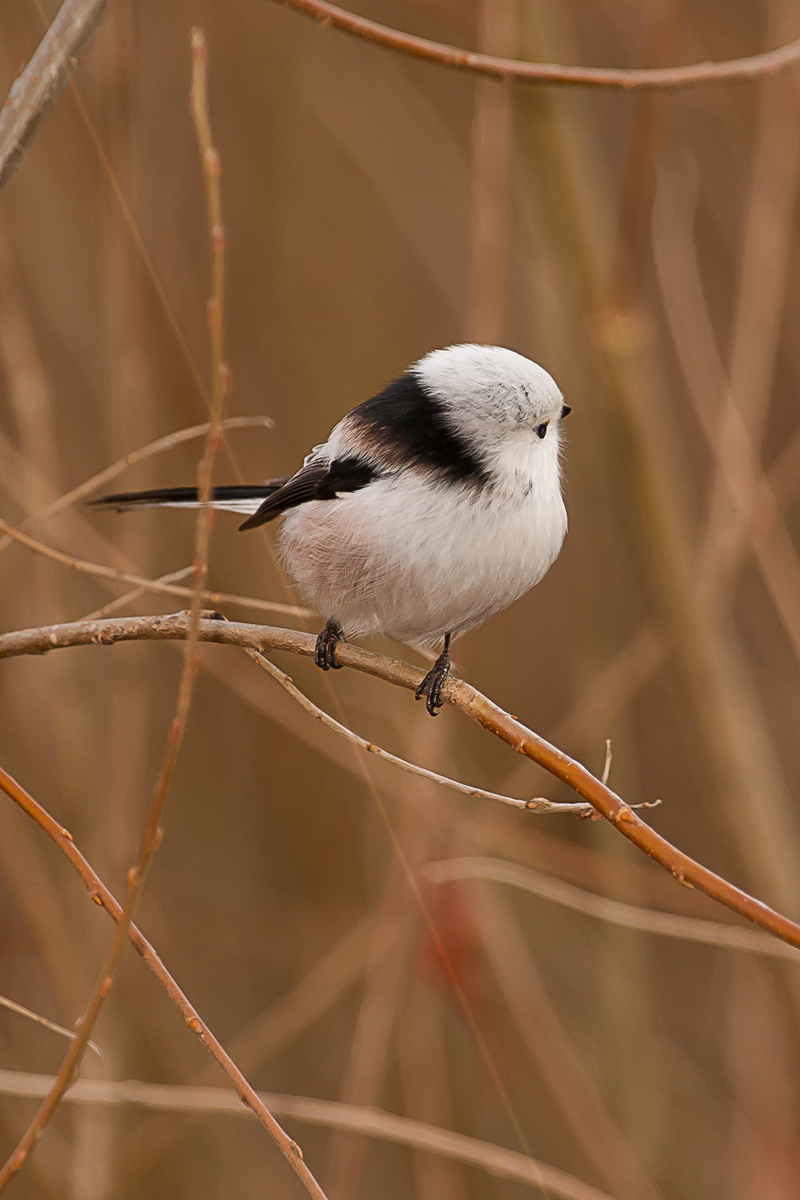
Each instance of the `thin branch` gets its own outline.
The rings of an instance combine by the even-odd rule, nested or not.
[[[285,1133],[182,991],[168,971],[155,950],[132,921],[127,932],[129,939],[183,1017],[188,1028],[197,1035],[231,1080],[241,1101],[251,1109],[301,1177],[305,1175],[313,1182],[313,1188],[306,1185],[311,1195],[320,1200],[327,1200],[303,1162],[301,1149]],[[73,835],[58,822],[20,785],[0,768],[0,787],[55,843],[65,855],[82,880],[92,900],[106,911],[119,926],[124,916],[122,907],[75,845]]]
[[[563,1172],[520,1153],[461,1134],[374,1108],[298,1096],[264,1093],[258,1098],[274,1112],[310,1124],[347,1130],[417,1148],[477,1166],[495,1176],[513,1179],[566,1200],[610,1200],[607,1194]],[[125,1081],[79,1080],[65,1098],[69,1103],[115,1106],[136,1106],[163,1111],[246,1116],[247,1112],[226,1089],[207,1087],[196,1087]],[[0,1069],[0,1095],[34,1097],[44,1094],[51,1077]]]
[[[14,1001],[7,997],[0,995],[0,1005],[10,1011],[22,1016],[39,1025],[72,1041],[76,1036],[75,1032],[60,1025]],[[88,1040],[87,1045],[99,1057],[102,1053],[96,1043]]]
[[[31,550],[78,572],[120,583],[130,584],[150,592],[191,598],[193,589],[151,579],[100,564],[85,561],[48,546],[30,537],[0,518],[0,531]],[[303,617],[309,615],[309,610],[296,606],[226,593],[203,591],[200,598],[215,606],[228,603],[256,610]]]
[[[605,757],[603,770],[601,776],[601,782],[607,786],[613,759],[612,744],[610,739],[606,739],[605,748]]]
[[[143,587],[138,587],[110,601],[98,609],[82,617],[83,620],[95,620],[110,616],[118,612],[136,600],[147,594],[147,589]],[[159,583],[171,583],[192,575],[194,569],[192,564],[176,571],[165,574],[155,581]]]
[[[11,178],[41,125],[64,90],[71,76],[89,47],[110,6],[110,0],[65,0],[57,15],[28,64],[14,83],[0,115],[0,192]]]
[[[27,518],[20,527],[23,531],[43,521],[74,505],[109,483],[133,465],[161,454],[188,441],[207,436],[211,428],[210,422],[206,422],[168,434],[126,455],[58,498],[42,510]],[[274,423],[266,416],[242,416],[226,418],[220,423],[223,430],[250,427],[261,427],[272,428]],[[0,553],[13,543],[13,538],[7,535],[0,540]]]
[[[112,986],[150,864],[163,838],[161,823],[183,742],[199,663],[198,634],[202,597],[207,573],[213,511],[206,502],[197,513],[196,549],[193,569],[189,623],[174,715],[169,729],[166,750],[134,865],[127,871],[125,901],[115,935],[69,1051],[42,1104],[0,1172],[0,1193],[13,1180],[48,1124],[77,1072],[92,1030]],[[219,215],[219,158],[210,146],[206,90],[206,49],[204,35],[197,28],[192,31],[193,67],[191,97],[209,199],[214,287],[210,310],[212,366],[212,392],[211,421],[204,452],[197,469],[198,491],[201,501],[209,501],[213,464],[221,436],[220,424],[227,387],[222,354],[224,255],[224,242]],[[14,782],[0,770],[0,782],[6,791]],[[297,1155],[290,1149],[285,1155],[297,1171]],[[312,1188],[307,1188],[312,1196],[319,1193]]]
[[[386,48],[444,66],[498,79],[520,82],[629,90],[667,90],[704,84],[738,81],[773,75],[794,65],[800,60],[800,39],[767,53],[721,62],[705,62],[684,66],[649,69],[582,68],[555,64],[533,63],[473,52],[404,33],[354,14],[324,0],[274,0],[280,4],[293,9],[329,28],[334,28]]]
[[[307,697],[294,683],[290,676],[283,672],[265,656],[248,648],[245,652],[261,667],[269,673],[312,716],[356,746],[408,772],[475,798],[497,801],[524,810],[540,813],[569,813],[581,816],[596,812],[589,803],[556,803],[543,798],[521,799],[489,791],[462,783],[410,762],[363,738],[332,717]]]
[[[188,627],[174,716],[169,731],[166,750],[135,864],[127,872],[126,896],[112,944],[75,1037],[59,1071],[33,1120],[0,1172],[0,1193],[15,1177],[61,1101],[78,1068],[91,1031],[113,984],[114,976],[131,929],[134,913],[150,864],[163,838],[161,822],[183,743],[199,663],[198,638],[201,604],[207,571],[214,510],[205,502],[198,512],[195,556]],[[229,378],[223,354],[224,234],[221,224],[219,186],[219,159],[211,143],[207,106],[205,34],[194,28],[191,36],[193,56],[191,102],[201,150],[208,200],[212,255],[213,293],[209,308],[212,373],[211,427],[197,473],[200,500],[208,502],[210,494],[214,459],[222,436],[220,425]],[[325,1200],[324,1194],[303,1161],[299,1148],[271,1118],[271,1135],[312,1198]],[[20,787],[0,769],[0,786],[9,793]]]
[[[564,782],[588,802],[625,837],[666,869],[684,886],[694,887],[790,944],[800,948],[800,926],[696,862],[643,822],[630,806],[580,764],[500,708],[463,680],[450,679],[444,688],[444,699],[471,719]],[[107,645],[136,640],[185,640],[188,628],[185,614],[168,615],[55,625],[0,635],[0,658],[49,652],[55,649],[81,645]],[[316,639],[311,635],[288,629],[211,620],[200,620],[199,640],[263,652],[278,649],[312,658]],[[344,643],[336,650],[340,665],[367,673],[394,685],[414,690],[421,681],[423,671],[405,663]]]
[[[800,962],[797,950],[759,930],[741,929],[716,922],[644,908],[601,896],[549,875],[504,860],[481,857],[465,857],[430,863],[422,873],[429,882],[437,884],[466,879],[476,879],[509,884],[566,908],[617,926],[681,940],[746,951],[770,957]]]

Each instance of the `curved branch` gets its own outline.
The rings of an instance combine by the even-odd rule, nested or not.
[[[694,887],[788,943],[800,948],[800,926],[690,858],[641,820],[633,809],[582,765],[526,727],[464,681],[452,679],[444,686],[444,700],[571,787],[631,842],[655,860],[685,886]],[[49,652],[55,649],[81,645],[110,645],[124,641],[149,640],[185,640],[189,628],[186,614],[78,622],[0,634],[0,658]],[[289,629],[213,620],[200,620],[199,637],[200,641],[232,645],[261,652],[278,649],[312,658],[315,644],[314,636]],[[414,666],[344,643],[337,648],[337,661],[343,666],[366,673],[413,691],[421,681],[422,671]]]
[[[465,50],[405,33],[356,15],[325,0],[274,0],[299,12],[328,28],[334,28],[386,48],[452,68],[503,80],[565,86],[577,86],[626,90],[667,90],[704,84],[732,82],[773,75],[800,62],[800,39],[769,52],[728,61],[699,63],[683,66],[649,69],[584,68],[507,59]]]
[[[148,579],[129,572],[80,559],[37,541],[0,518],[0,532],[29,549],[80,573],[120,583],[131,584],[146,591],[191,598],[193,589],[157,580]],[[201,598],[211,604],[218,605],[227,602],[262,611],[278,612],[285,615],[304,616],[311,615],[309,610],[295,606],[248,597],[203,591]]]
[[[496,801],[524,810],[543,814],[568,813],[579,816],[594,815],[594,809],[587,803],[557,803],[543,798],[521,799],[465,784],[403,759],[387,751],[380,746],[365,739],[332,717],[308,698],[294,683],[291,677],[274,665],[270,659],[256,651],[246,650],[247,654],[263,669],[267,671],[309,714],[353,744],[405,771],[472,797]]]
[[[462,857],[431,862],[423,870],[423,877],[434,884],[473,879],[508,884],[571,910],[620,927],[686,941],[749,952],[774,958],[800,962],[795,949],[764,932],[648,908],[619,901],[587,890],[565,881],[518,864],[490,857]]]
[[[346,1130],[420,1149],[479,1167],[493,1175],[517,1180],[562,1200],[611,1200],[608,1194],[560,1170],[515,1151],[462,1134],[376,1108],[292,1095],[259,1094],[272,1112],[310,1124]],[[64,1099],[69,1103],[112,1106],[136,1106],[162,1111],[215,1115],[248,1116],[247,1109],[237,1102],[230,1092],[221,1088],[149,1083],[130,1080],[122,1082],[82,1079],[75,1083]],[[51,1081],[49,1076],[0,1069],[0,1095],[35,1097],[42,1095]]]

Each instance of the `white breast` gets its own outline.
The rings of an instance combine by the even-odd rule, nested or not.
[[[286,514],[281,537],[281,550],[287,566],[308,601],[325,617],[337,616],[349,636],[379,632],[408,643],[435,643],[448,631],[463,632],[514,601],[543,577],[561,548],[567,525],[555,453],[542,453],[544,446],[511,446],[493,487],[477,490],[469,485],[432,482],[428,474],[411,469],[379,480],[337,501],[308,503]]]

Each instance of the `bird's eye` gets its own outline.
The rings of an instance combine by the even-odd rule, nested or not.
[[[535,431],[540,439],[544,438],[547,432],[549,422],[543,422],[537,426]]]

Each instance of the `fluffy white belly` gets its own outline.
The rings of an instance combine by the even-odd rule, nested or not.
[[[568,522],[559,487],[510,498],[493,491],[471,492],[468,487],[444,488],[415,477],[382,479],[340,500],[308,503],[287,514],[279,541],[285,563],[307,600],[325,617],[338,617],[349,636],[378,632],[409,643],[430,643],[440,640],[447,631],[465,632],[515,600],[541,579],[559,553]]]

